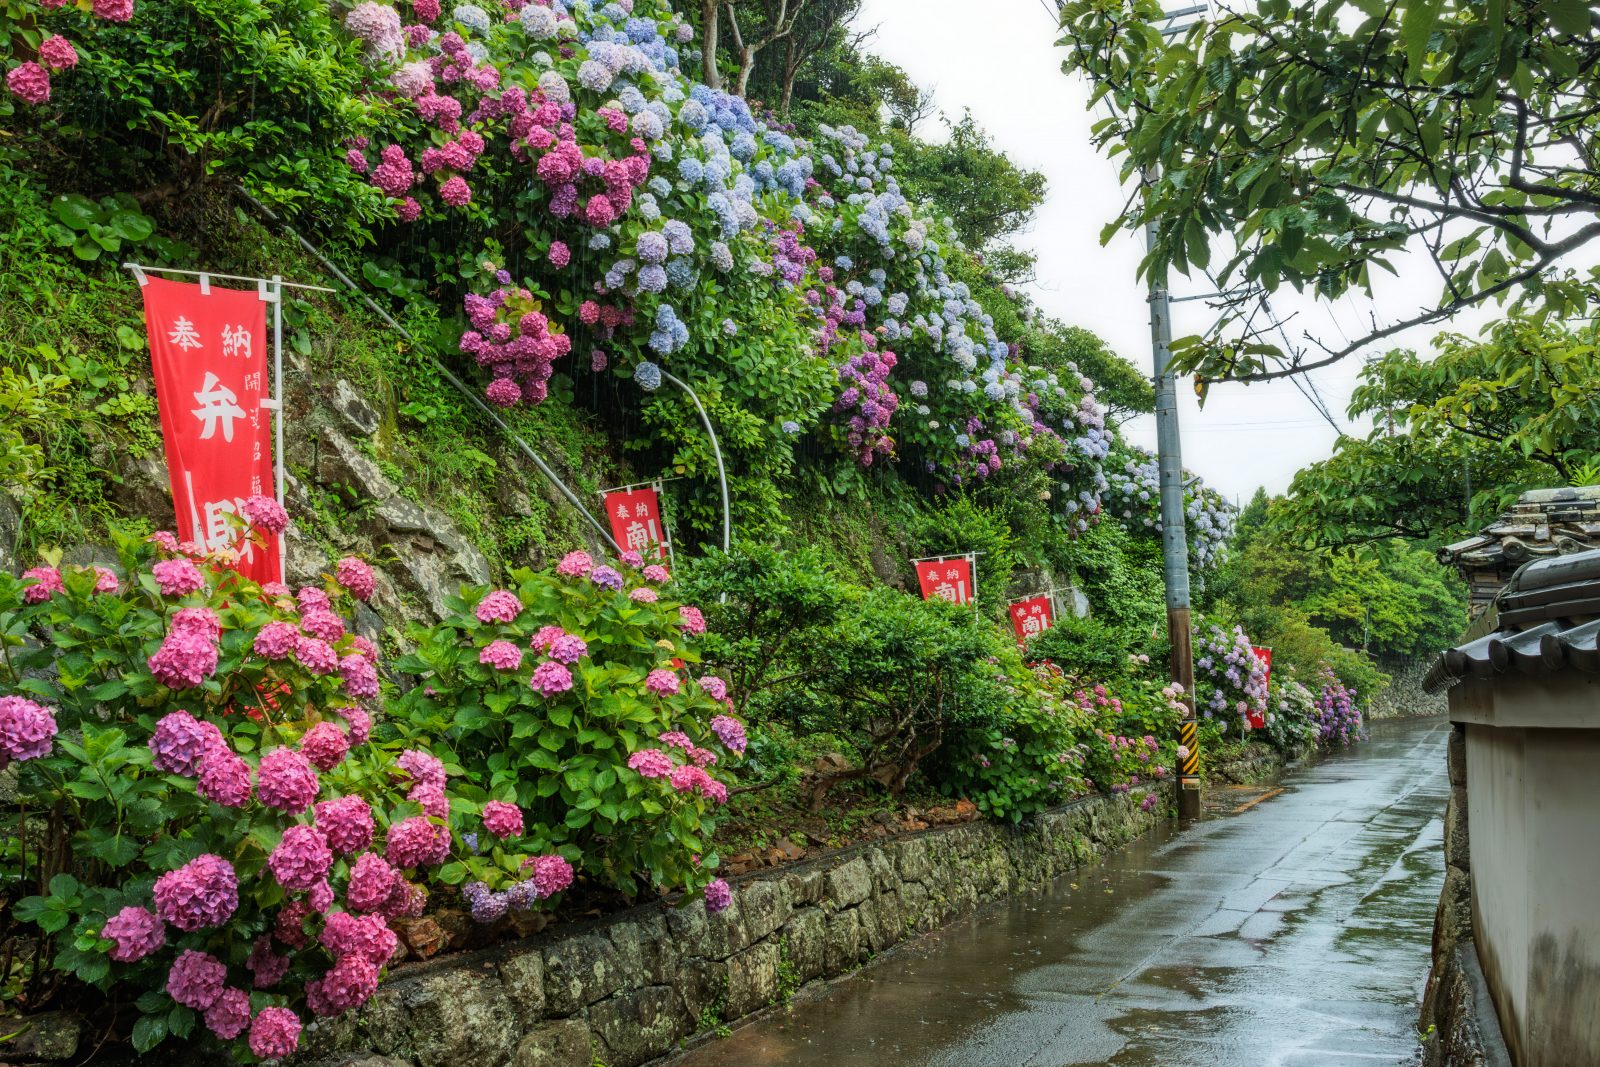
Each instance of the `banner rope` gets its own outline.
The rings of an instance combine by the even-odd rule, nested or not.
[[[252,205],[269,221],[283,230],[340,281],[391,328],[422,351],[443,377],[514,443],[517,447],[563,495],[614,551],[622,551],[609,532],[547,463],[479,394],[464,383],[431,352],[422,347],[407,330],[363,290],[341,269],[297,231],[254,197],[240,188],[239,194]]]

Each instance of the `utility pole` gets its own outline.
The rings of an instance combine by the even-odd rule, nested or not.
[[[1175,375],[1170,369],[1171,318],[1165,269],[1152,269],[1148,275],[1148,297],[1152,342],[1164,582],[1171,656],[1171,680],[1181,685],[1186,714],[1179,728],[1178,792],[1177,801],[1179,820],[1198,819],[1201,809],[1200,768],[1194,686],[1189,568],[1184,501],[1184,483]],[[1146,223],[1146,249],[1153,252],[1157,239],[1156,224]],[[1154,182],[1154,173],[1148,170],[1143,176],[1147,185]]]

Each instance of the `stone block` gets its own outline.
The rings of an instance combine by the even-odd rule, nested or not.
[[[1467,787],[1467,772],[1465,734],[1466,726],[1457,724],[1452,727],[1447,743],[1447,764],[1451,786]]]
[[[747,937],[751,943],[759,941],[780,927],[788,919],[792,909],[788,887],[782,879],[759,879],[745,884],[739,892],[739,901]]]
[[[874,847],[867,850],[864,857],[871,875],[874,892],[881,894],[897,891],[900,881],[893,864],[882,849]]]
[[[527,1026],[534,1024],[544,1017],[546,1002],[544,959],[538,950],[521,951],[503,960],[499,967],[503,985],[522,1025]]]
[[[795,913],[783,928],[781,936],[787,943],[791,963],[801,981],[808,981],[823,975],[827,917],[819,908],[803,908]]]
[[[776,1001],[779,987],[778,970],[781,958],[780,947],[774,940],[755,945],[728,960],[729,976],[728,990],[724,1019],[734,1020],[758,1010]]]
[[[637,973],[641,985],[670,985],[676,972],[680,949],[670,936],[666,918],[660,914],[651,914],[630,922],[618,923],[608,931],[611,940],[627,963],[630,973]]]
[[[794,907],[820,904],[823,900],[826,884],[825,874],[821,871],[813,867],[802,871],[786,873],[782,878],[789,889],[791,902]]]
[[[1470,872],[1470,842],[1468,822],[1468,795],[1465,787],[1453,787],[1446,808],[1444,822],[1444,851],[1446,864]]]
[[[703,956],[707,954],[709,939],[708,917],[701,902],[695,902],[686,906],[674,908],[666,912],[665,918],[668,934],[681,956]]]
[[[921,881],[929,875],[930,865],[927,842],[925,838],[912,838],[895,843],[894,850],[895,866],[902,881]]]
[[[527,1034],[519,1044],[511,1061],[511,1067],[593,1067],[594,1055],[590,1030],[583,1020],[573,1018],[544,1023]],[[478,1067],[489,1067],[485,1064]]]
[[[622,987],[628,977],[624,963],[610,941],[595,934],[586,934],[559,940],[545,949],[544,967],[546,1008],[551,1014],[568,1015],[610,995]]]
[[[855,909],[834,913],[827,918],[824,957],[824,974],[831,977],[852,969],[859,961],[861,942],[860,921]]]
[[[506,991],[496,974],[463,968],[447,969],[382,986],[359,1020],[376,1053],[388,1054],[399,1052],[411,1055],[421,1067],[451,1067],[455,1065],[499,1063],[513,1056],[521,1030]]]
[[[616,996],[592,1006],[589,1012],[589,1029],[603,1047],[600,1057],[608,1067],[636,1067],[669,1051],[676,1040],[690,1032],[688,1017],[680,1001],[672,989],[664,986],[653,986]]]
[[[691,1021],[692,1030],[699,1028],[699,1022],[709,1009],[714,1009],[719,1019],[723,1017],[719,1006],[725,1004],[729,980],[729,966],[723,962],[700,959],[688,959],[680,964],[675,987],[686,1015]]]
[[[48,1012],[29,1016],[1,1016],[0,1018],[0,1056],[6,1060],[55,1062],[72,1059],[76,1054],[82,1030],[82,1020],[76,1015],[63,1012]]]
[[[881,952],[902,940],[905,933],[899,897],[891,893],[884,893],[864,903],[858,908],[864,945],[874,953]]]
[[[857,857],[828,871],[826,877],[825,903],[837,909],[847,908],[866,900],[872,891],[872,881],[871,870],[864,859]]]
[[[706,955],[713,959],[724,960],[747,947],[751,943],[744,921],[740,897],[735,895],[730,905],[717,914],[708,914],[706,920]],[[704,907],[697,903],[691,907]]]
[[[379,415],[353,385],[344,379],[336,380],[332,403],[346,430],[362,436],[371,436],[379,427]]]

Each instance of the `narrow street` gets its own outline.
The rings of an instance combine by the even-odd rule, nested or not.
[[[1286,776],[1280,787],[1213,790],[1204,822],[1181,834],[1161,832],[1008,907],[989,909],[909,946],[819,995],[798,997],[789,1012],[758,1022],[675,1060],[674,1067],[756,1067],[785,1064],[843,1067],[1204,1067],[1336,1067],[1411,1063],[1415,1060],[1417,1004],[1428,966],[1432,920],[1441,882],[1446,722],[1436,719],[1375,725],[1371,740]]]

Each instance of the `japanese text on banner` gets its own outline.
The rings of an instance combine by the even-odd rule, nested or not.
[[[958,604],[973,603],[973,564],[970,558],[953,558],[939,561],[915,561],[919,582],[924,599],[940,598]]]
[[[667,559],[665,531],[660,512],[659,496],[653,487],[642,487],[604,494],[605,505],[614,539],[621,550],[638,552],[643,556]]]
[[[238,516],[247,497],[274,494],[270,419],[260,403],[268,394],[265,304],[258,293],[151,278],[141,280],[149,342],[179,539],[191,541],[209,551],[239,550],[238,571],[257,582],[282,580],[277,537],[269,535],[266,548],[241,540],[240,529],[229,517]]]
[[[1009,612],[1019,644],[1025,644],[1030,639],[1049,629],[1053,621],[1052,611],[1049,597],[1042,595],[1010,604]]]

